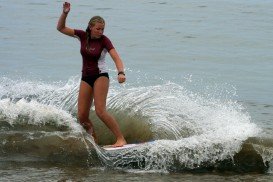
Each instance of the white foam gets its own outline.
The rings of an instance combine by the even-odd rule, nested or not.
[[[153,170],[161,169],[165,170],[174,164],[175,160],[181,165],[189,167],[195,167],[199,165],[203,162],[212,162],[225,159],[231,157],[240,150],[242,142],[249,137],[257,136],[260,130],[251,120],[249,114],[245,112],[242,106],[235,101],[228,99],[217,99],[198,94],[187,90],[180,85],[172,83],[145,87],[134,87],[130,88],[122,87],[111,87],[110,93],[107,101],[108,107],[114,110],[123,111],[127,112],[128,117],[132,117],[141,115],[148,122],[153,134],[153,138],[157,140],[154,145],[149,145],[138,148],[138,153],[131,154],[130,158],[145,158],[146,169]],[[72,78],[66,83],[50,84],[30,82],[19,82],[1,79],[1,85],[4,89],[0,93],[1,94],[0,107],[1,116],[6,117],[11,124],[16,124],[18,116],[27,116],[27,123],[36,125],[54,121],[56,125],[64,125],[81,130],[81,128],[72,114],[75,108],[77,102],[78,82],[78,78]],[[118,165],[120,161],[114,161],[120,157],[106,155],[96,147],[99,154],[106,163]],[[122,151],[119,155],[125,155]],[[135,128],[128,128],[129,131]]]
[[[198,166],[204,162],[208,162],[212,163],[221,160],[231,158],[241,149],[241,144],[249,137],[257,136],[261,130],[252,122],[250,117],[236,101],[228,100],[220,100],[212,98],[206,98],[198,94],[187,91],[182,86],[171,83],[154,86],[133,88],[122,90],[122,92],[111,95],[109,102],[110,107],[117,108],[121,107],[128,108],[133,112],[127,114],[141,113],[144,116],[149,118],[149,122],[155,138],[157,140],[154,145],[150,145],[145,148],[140,149],[140,153],[131,154],[145,159],[146,169],[152,170],[157,169],[161,169],[165,170],[173,165],[175,161],[179,161],[179,164],[191,168]],[[146,152],[142,155],[141,150]],[[114,157],[109,159],[115,161]],[[119,155],[123,156],[122,151]],[[123,103],[119,106],[117,103]]]
[[[79,127],[76,123],[76,120],[72,115],[67,112],[63,110],[61,110],[53,106],[41,104],[34,100],[33,100],[29,102],[24,99],[19,100],[19,101],[14,103],[9,99],[3,99],[1,100],[0,101],[0,109],[1,117],[5,117],[5,120],[9,122],[11,125],[18,124],[44,125],[50,122],[55,122],[51,124],[58,126],[63,125],[68,126],[75,129]],[[23,119],[18,119],[21,117]]]

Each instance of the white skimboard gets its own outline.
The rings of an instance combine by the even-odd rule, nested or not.
[[[139,143],[133,144],[127,144],[121,147],[117,147],[107,146],[101,147],[105,150],[108,151],[112,151],[125,149],[136,148],[142,146],[140,145],[149,144],[153,142],[154,141],[150,141],[150,142]]]

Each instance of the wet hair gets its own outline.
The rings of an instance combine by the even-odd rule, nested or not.
[[[102,17],[98,16],[93,16],[90,20],[86,29],[86,36],[87,44],[86,49],[89,49],[90,47],[89,42],[91,39],[91,32],[90,27],[92,27],[97,23],[101,23],[105,24],[105,21]]]

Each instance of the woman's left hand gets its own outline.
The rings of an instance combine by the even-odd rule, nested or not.
[[[124,83],[126,80],[126,78],[124,74],[119,74],[118,77],[118,82],[120,83]]]

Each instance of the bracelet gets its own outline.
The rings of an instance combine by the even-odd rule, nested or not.
[[[63,13],[67,15],[68,13],[67,11],[67,13],[63,11]]]
[[[125,75],[124,71],[119,71],[118,74],[119,76],[121,74],[125,76]]]

